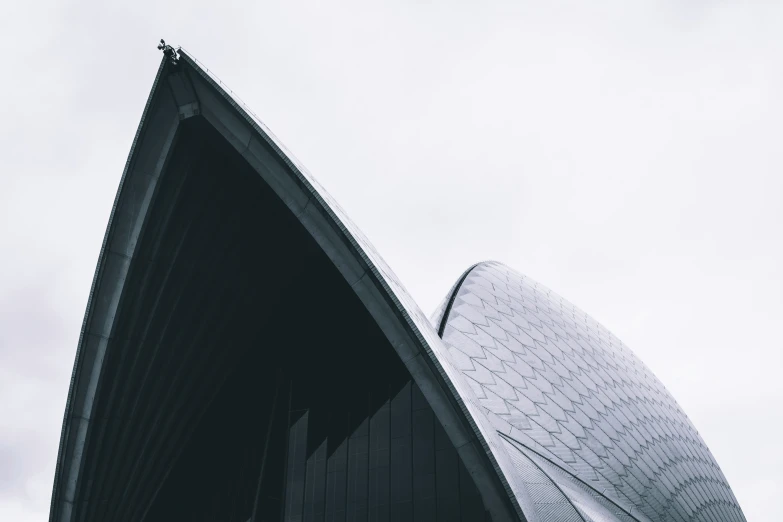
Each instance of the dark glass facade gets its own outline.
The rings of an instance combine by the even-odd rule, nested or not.
[[[343,409],[346,403],[334,402],[328,405],[328,411],[292,410],[287,435],[288,441],[283,520],[287,522],[314,521],[379,522],[420,520],[450,522],[490,520],[474,483],[459,460],[457,452],[416,385],[410,381],[396,381],[364,395],[365,401],[353,401],[351,409]],[[258,520],[277,519],[277,511],[271,510]]]

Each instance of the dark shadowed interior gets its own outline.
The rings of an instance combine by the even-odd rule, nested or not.
[[[73,520],[94,521],[269,521],[489,521],[474,482],[401,361],[356,295],[299,221],[225,140],[199,116],[181,123],[177,140],[163,174],[130,271],[104,365],[92,433],[85,448],[86,461]]]

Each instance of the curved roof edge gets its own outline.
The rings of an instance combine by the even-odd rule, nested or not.
[[[50,521],[70,522],[76,501],[80,501],[81,471],[94,423],[92,417],[95,398],[103,392],[103,362],[125,287],[125,280],[135,257],[135,252],[161,174],[176,138],[180,121],[193,117],[204,118],[245,158],[311,234],[372,315],[419,386],[472,476],[495,522],[526,519],[513,491],[487,442],[484,429],[477,426],[473,406],[463,400],[467,388],[457,370],[444,362],[446,349],[431,324],[390,269],[341,208],[257,118],[207,70],[185,51],[181,51],[178,66],[163,58],[129,154],[106,231],[88,301],[69,390],[53,486]]]
[[[85,354],[88,326],[92,311],[97,307],[95,303],[96,291],[106,266],[106,254],[117,210],[130,168],[133,157],[152,107],[166,63],[165,57],[160,64],[143,110],[119,184],[99,254],[99,258],[88,295],[86,310],[79,338],[67,397],[55,470],[52,497],[50,503],[50,520],[57,520],[55,513],[61,513],[59,519],[69,520],[72,507],[63,497],[67,497],[76,486],[76,476],[79,471],[78,466],[74,472],[74,465],[80,466],[83,448],[86,440],[89,418],[85,418],[82,422],[72,419],[77,411],[75,401],[80,402],[80,411],[91,410],[94,393],[90,394],[85,388],[96,384],[94,378],[82,375],[83,367],[90,363],[86,359],[94,360],[95,354]],[[89,379],[86,383],[84,377]]]
[[[446,296],[431,317],[431,323],[436,330],[439,337],[443,338],[443,332],[446,326],[449,315],[452,307],[460,288],[464,281],[473,269],[481,263],[476,263],[463,272],[449,291]]]

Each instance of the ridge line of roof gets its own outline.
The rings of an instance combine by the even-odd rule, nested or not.
[[[527,445],[510,436],[498,431],[502,438],[506,439],[515,445],[521,446],[525,449],[533,453],[538,457],[544,460],[548,463],[597,494],[621,510],[627,515],[638,521],[638,517],[631,513],[628,508],[624,507],[614,500],[600,492],[589,484],[544,455]],[[562,493],[562,490],[553,478],[551,478],[549,473],[541,470],[558,488]],[[537,463],[532,462],[540,469]],[[567,498],[569,497],[563,493]]]
[[[449,297],[449,300],[444,311],[437,329],[438,336],[442,339],[452,307],[462,285],[472,270],[482,263],[475,263],[466,270],[463,273],[457,281],[454,286]]]

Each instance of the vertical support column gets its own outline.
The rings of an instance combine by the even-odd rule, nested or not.
[[[346,522],[367,522],[369,458],[368,452],[369,446],[369,419],[365,417],[348,439],[348,484],[346,510],[347,514]]]
[[[392,399],[390,408],[391,424],[390,428],[391,438],[390,483],[391,522],[408,522],[413,521],[412,461],[411,400],[411,391],[412,385],[409,381]]]
[[[390,491],[390,404],[387,400],[372,416],[370,422],[369,453],[369,522],[390,522]]]
[[[266,434],[263,447],[259,475],[257,482],[250,521],[248,522],[257,522],[259,519],[259,511],[263,493],[264,477],[267,464],[267,461],[275,427],[275,420],[278,415],[278,409],[277,405],[279,398],[281,388],[283,384],[283,376],[281,370],[278,370],[269,420],[267,426]]]
[[[303,522],[323,522],[325,509],[327,470],[327,442],[325,439],[307,459],[306,472],[304,511]]]
[[[460,522],[459,473],[459,458],[455,449],[440,423],[436,421],[434,424],[435,428],[435,447],[436,459],[435,466],[436,476],[437,522]],[[473,519],[464,519],[468,521]]]
[[[412,392],[413,486],[414,522],[431,522],[436,520],[435,461],[434,428],[434,415],[417,385],[413,384]]]
[[[268,422],[261,452],[261,460],[249,522],[258,522],[268,520],[281,520],[283,514],[285,483],[283,477],[286,471],[287,462],[286,455],[289,433],[288,425],[291,396],[291,388],[290,381],[283,375],[282,370],[278,370],[276,379]]]
[[[327,469],[325,515],[325,522],[346,522],[346,504],[348,457],[348,447],[347,432],[349,423],[347,416],[340,412],[332,411],[329,421],[329,434],[327,444]]]
[[[304,496],[306,461],[307,428],[309,412],[293,412],[293,423],[289,429],[288,460],[286,475],[284,522],[302,522],[304,502]]]

